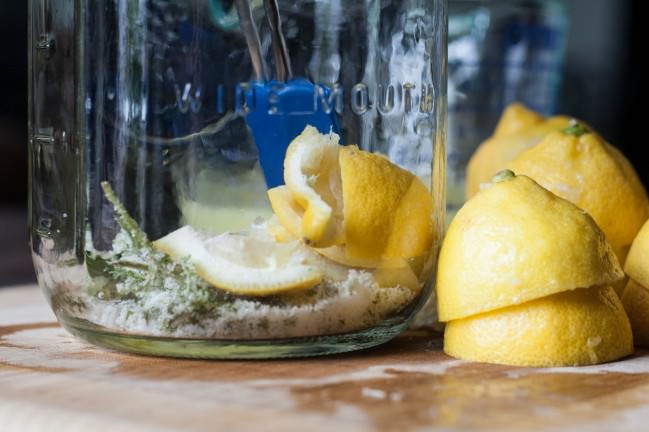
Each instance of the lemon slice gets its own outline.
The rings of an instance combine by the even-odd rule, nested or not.
[[[446,327],[444,338],[444,351],[451,356],[467,360],[522,366],[567,366],[595,364],[619,359],[633,352],[633,338],[630,325],[619,298],[611,286],[596,286],[556,294],[522,304],[449,322]]]
[[[339,143],[339,137],[336,133],[320,134],[317,129],[311,126],[307,126],[302,133],[289,144],[284,163],[284,177],[286,185],[294,198],[304,210],[304,215],[301,222],[300,236],[308,245],[316,247],[324,247],[342,243],[343,237],[340,209],[342,208],[340,188],[340,171],[338,163]]]
[[[302,264],[291,254],[290,247],[275,244],[273,241],[264,242],[256,238],[250,239],[245,235],[235,235],[231,234],[214,237],[206,240],[190,226],[185,226],[152,243],[156,248],[178,261],[185,260],[194,265],[199,276],[215,287],[237,295],[262,296],[309,288],[319,283],[323,276],[317,268]]]

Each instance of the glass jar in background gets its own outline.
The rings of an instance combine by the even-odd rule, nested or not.
[[[434,268],[444,228],[446,140],[446,2],[441,0],[366,1],[362,2],[295,0],[87,0],[30,0],[29,64],[30,202],[31,247],[39,282],[61,324],[73,334],[101,346],[145,354],[191,357],[252,358],[314,355],[348,351],[380,344],[397,335],[431,296]]]
[[[513,101],[521,102],[535,111],[545,115],[553,114],[557,107],[568,27],[567,8],[562,0],[449,0],[448,90],[449,118],[447,179],[448,177],[448,222],[464,202],[466,166],[473,153],[481,142],[491,135],[504,108]]]

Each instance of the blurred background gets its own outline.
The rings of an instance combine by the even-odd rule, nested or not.
[[[642,0],[559,0],[564,8],[558,13],[566,18],[565,37],[562,43],[563,54],[559,67],[554,100],[542,108],[558,113],[570,115],[587,121],[610,142],[620,148],[631,160],[646,186],[649,185],[649,172],[644,165],[642,157],[647,140],[644,136],[644,96],[646,92],[646,67],[642,66],[640,59],[646,52],[641,35],[644,17],[640,11]],[[27,2],[23,0],[1,0],[0,5],[0,40],[4,41],[0,73],[0,146],[0,286],[35,281],[27,241],[26,211],[27,207]],[[503,3],[544,4],[541,0],[533,1],[496,0],[480,2],[487,7]],[[455,4],[471,2],[458,0]],[[450,0],[452,10],[454,0]]]

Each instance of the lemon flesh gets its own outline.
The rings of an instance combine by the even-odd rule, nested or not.
[[[644,287],[649,289],[649,221],[646,221],[635,238],[632,243],[624,264],[624,269],[627,274],[638,283]]]
[[[585,133],[578,136],[567,134],[562,131],[554,131],[546,136],[540,143],[517,156],[507,166],[518,174],[523,174],[532,178],[545,188],[559,196],[569,200],[590,214],[604,233],[614,249],[619,251],[618,259],[623,259],[623,250],[629,246],[640,229],[649,216],[649,198],[636,172],[628,160],[619,150],[607,143],[595,133]]]
[[[467,360],[521,366],[535,366],[539,367],[588,365],[612,361],[633,353],[633,338],[630,325],[619,298],[611,286],[601,286],[565,292],[503,309],[449,322],[446,327],[444,339],[444,351],[451,356]]]
[[[338,163],[339,143],[339,137],[336,133],[320,134],[317,129],[311,126],[307,126],[302,133],[289,144],[284,162],[284,177],[286,185],[294,198],[304,210],[304,214],[301,224],[301,238],[309,245],[316,247],[324,247],[342,243],[343,236],[340,210],[342,206],[340,199],[340,172]]]
[[[290,248],[277,245],[272,241],[263,242],[259,239],[251,239],[247,241],[246,236],[229,234],[215,237],[206,240],[190,226],[185,226],[152,243],[157,249],[167,254],[174,260],[181,261],[185,260],[195,267],[197,274],[214,287],[237,295],[262,296],[309,288],[319,283],[324,275],[316,268],[292,259]],[[209,245],[210,241],[218,244],[210,250]],[[220,249],[218,242],[222,240]]]
[[[614,252],[600,229],[589,215],[568,201],[558,197],[540,186],[528,177],[520,175],[499,182],[482,191],[463,206],[450,225],[440,251],[436,286],[439,317],[441,321],[450,321],[529,301],[576,288],[610,284],[622,278],[623,274]]]
[[[396,258],[411,258],[421,256],[429,252],[434,241],[433,218],[433,205],[431,193],[421,181],[411,173],[395,165],[385,157],[360,150],[354,146],[345,146],[340,151],[340,161],[344,222],[344,236],[347,255],[351,258],[365,260],[376,260]]]

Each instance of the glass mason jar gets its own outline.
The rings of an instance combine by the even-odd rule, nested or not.
[[[300,356],[342,352],[376,345],[396,336],[431,297],[433,274],[444,225],[446,102],[446,2],[441,0],[366,1],[361,2],[297,0],[30,0],[29,94],[31,248],[39,282],[61,324],[73,334],[101,346],[138,353],[187,357],[250,358]]]

